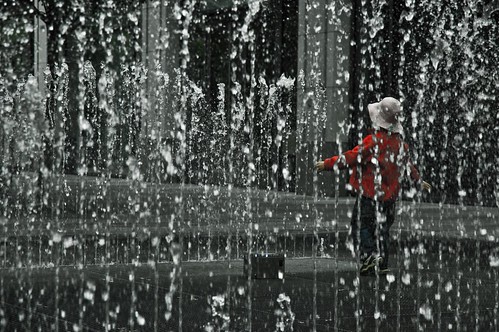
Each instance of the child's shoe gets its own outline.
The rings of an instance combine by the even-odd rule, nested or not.
[[[382,263],[383,259],[381,256],[377,256],[377,255],[372,254],[367,258],[365,259],[360,269],[360,275],[364,276],[365,275],[374,275],[375,273],[375,268],[377,264],[378,266]]]
[[[387,267],[386,266],[382,267],[380,266],[378,273],[378,274],[383,275],[385,275],[391,272],[391,270]]]

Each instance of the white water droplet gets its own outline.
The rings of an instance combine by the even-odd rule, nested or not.
[[[419,308],[419,313],[427,320],[431,320],[433,316],[432,313],[432,308],[426,303]]]

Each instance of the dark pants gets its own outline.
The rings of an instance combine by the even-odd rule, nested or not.
[[[389,230],[395,219],[395,201],[385,202],[378,202],[366,197],[362,196],[357,198],[352,214],[351,225],[351,233],[355,249],[360,248],[360,258],[364,259],[377,252],[379,248],[379,253],[383,260],[380,267],[387,267],[389,255]],[[358,239],[360,234],[360,247]],[[360,209],[360,219],[359,216],[359,207]]]

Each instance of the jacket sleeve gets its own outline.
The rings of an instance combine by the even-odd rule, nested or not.
[[[344,169],[348,167],[353,167],[359,164],[364,164],[372,156],[374,143],[371,134],[364,139],[362,143],[351,150],[347,151],[339,156],[334,156],[325,160],[324,165],[326,170],[332,170],[335,164],[337,165],[339,169]]]

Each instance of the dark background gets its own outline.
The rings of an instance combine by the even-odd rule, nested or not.
[[[412,149],[413,157],[423,176],[434,188],[428,200],[454,203],[496,205],[495,193],[498,182],[497,131],[499,119],[497,92],[498,70],[498,18],[497,3],[493,1],[478,1],[472,14],[465,3],[450,1],[437,2],[415,1],[413,19],[405,19],[409,10],[403,3],[390,0],[381,8],[385,26],[374,37],[370,36],[369,20],[374,14],[370,3],[354,0],[352,15],[351,100],[349,146],[354,147],[369,128],[366,105],[388,95],[403,99],[405,136]],[[249,44],[236,37],[247,11],[245,4],[234,10],[231,5],[216,7],[209,4],[195,9],[190,27],[188,78],[205,92],[203,104],[188,108],[188,153],[184,176],[176,179],[193,183],[231,183],[293,191],[296,157],[287,142],[278,149],[275,144],[276,122],[279,115],[287,118],[285,134],[296,130],[296,87],[291,93],[280,91],[283,104],[291,105],[290,113],[278,115],[279,105],[273,105],[270,110],[261,85],[252,83],[262,77],[268,86],[276,83],[280,75],[297,78],[298,0],[280,0],[265,3],[253,21],[251,28],[255,33],[254,44]],[[69,6],[57,6],[57,1],[45,0],[46,14],[39,13],[30,0],[1,4],[2,47],[0,73],[4,80],[4,89],[14,92],[17,84],[33,71],[33,32],[28,28],[37,15],[48,25],[48,61],[52,74],[56,72],[58,63],[67,62],[69,69],[69,100],[64,127],[67,133],[65,164],[55,164],[50,142],[46,142],[45,163],[53,172],[75,173],[84,161],[89,167],[88,174],[101,174],[107,162],[106,119],[96,104],[87,103],[83,112],[95,129],[94,144],[82,155],[79,144],[77,88],[80,81],[78,64],[81,59],[90,60],[99,80],[103,64],[117,75],[117,82],[137,80],[133,73],[141,58],[141,2],[117,2],[111,8],[92,1],[84,1],[84,16],[80,8]],[[216,125],[211,112],[219,106],[217,98],[219,83],[225,84],[225,121],[230,135],[230,105],[236,102],[233,91],[234,81],[241,84],[242,96],[248,97],[252,89],[255,94],[253,132],[245,132],[240,142],[224,143],[218,147],[220,151],[233,150],[232,161],[236,169],[250,161],[255,163],[257,177],[249,182],[244,174],[230,178],[200,171],[210,157],[207,151],[210,146],[196,143],[208,141],[208,134]],[[124,109],[118,128],[120,143],[111,157],[122,165],[113,171],[113,176],[127,176],[128,155],[138,155],[141,148],[139,140],[140,116],[135,110],[139,99],[122,85],[117,85],[116,100]],[[81,16],[94,18],[105,14],[106,24],[113,27],[108,36],[100,30],[94,20],[80,20]],[[278,175],[284,166],[291,170],[292,179],[288,181],[276,177],[271,169],[274,164],[278,165]],[[190,132],[193,116],[201,120],[205,134]],[[251,144],[253,156],[243,155],[238,149]],[[85,43],[77,39],[77,32],[86,31]],[[96,91],[87,85],[85,95],[90,96]],[[237,57],[230,59],[231,49],[237,49]],[[218,157],[222,164],[227,162],[227,155]],[[47,106],[47,119],[51,115],[50,102]],[[108,49],[112,51],[112,58],[105,56]],[[136,21],[130,18],[129,13],[135,13]]]

